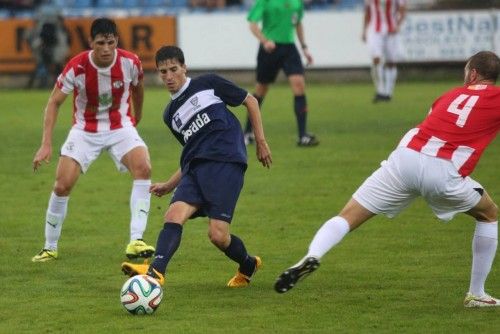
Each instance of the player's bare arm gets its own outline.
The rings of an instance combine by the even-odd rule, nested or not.
[[[365,42],[366,42],[366,34],[367,28],[371,18],[370,15],[369,5],[365,5],[364,10],[364,16],[362,32],[362,41]]]
[[[296,26],[296,31],[299,42],[301,46],[302,51],[305,57],[306,57],[307,65],[312,65],[313,63],[313,58],[309,51],[308,47],[305,41],[305,37],[303,25],[300,21]]]
[[[49,163],[52,153],[52,136],[55,125],[57,119],[58,111],[60,107],[65,100],[67,95],[61,91],[58,87],[54,87],[54,88],[49,98],[45,109],[44,118],[43,132],[41,145],[34,157],[33,162],[33,170],[35,171],[41,166],[42,162]]]
[[[138,124],[142,118],[142,114],[144,95],[144,89],[143,80],[139,80],[138,84],[135,86],[131,85],[131,90],[132,104],[135,120],[136,118],[136,124]]]
[[[257,22],[250,22],[249,26],[252,33],[259,41],[263,46],[266,51],[270,53],[271,52],[276,48],[275,42],[266,38],[262,32]]]
[[[173,191],[180,181],[182,174],[180,167],[169,179],[169,180],[165,182],[155,183],[150,186],[150,193],[154,194],[155,196],[160,197]]]
[[[268,168],[271,166],[272,162],[271,152],[269,147],[265,138],[260,111],[257,99],[249,93],[243,102],[247,110],[254,134],[255,138],[257,159],[261,162],[263,166]]]
[[[407,9],[406,10],[406,5],[401,5],[398,10],[397,19],[396,25],[392,31],[390,31],[391,34],[395,34],[399,32],[402,24],[405,18]]]

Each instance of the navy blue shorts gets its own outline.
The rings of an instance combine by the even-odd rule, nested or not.
[[[283,69],[284,73],[288,76],[295,74],[304,74],[304,69],[300,55],[295,44],[280,44],[276,43],[276,49],[271,53],[266,52],[261,44],[259,48],[257,59],[257,82],[259,83],[266,84],[274,82],[280,70]]]
[[[199,210],[193,214],[189,219],[208,216],[210,218],[221,220],[230,223],[232,219],[238,198],[244,182],[245,165],[237,163],[233,163],[205,160],[190,162],[189,170],[183,174],[171,200],[171,204],[177,201],[182,201],[194,205],[200,206]]]

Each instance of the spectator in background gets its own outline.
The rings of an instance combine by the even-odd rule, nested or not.
[[[190,7],[193,9],[200,9],[209,10],[221,9],[225,8],[226,4],[226,0],[190,0]]]
[[[70,34],[64,23],[64,18],[62,15],[58,15],[57,20],[56,28],[58,39],[56,47],[55,46],[52,62],[53,60],[53,72],[55,75],[55,80],[62,71],[64,67],[66,60],[68,59],[70,46],[71,43]]]
[[[42,1],[43,0],[0,0],[0,9],[6,9],[9,11],[9,15],[11,16],[15,16],[21,12],[29,12],[31,11],[39,5]]]
[[[243,5],[243,1],[241,0],[226,0],[226,7],[238,6],[242,6]]]
[[[295,34],[296,32],[303,53],[306,58],[308,65],[313,63],[313,59],[305,42],[304,30],[301,22],[304,11],[304,4],[302,0],[291,0],[287,1],[277,0],[256,0],[247,17],[252,34],[259,40],[260,44],[258,52],[256,73],[257,79],[254,95],[261,105],[268,91],[269,87],[275,80],[279,71],[283,70],[288,79],[294,98],[294,108],[298,129],[298,138],[297,145],[303,147],[311,147],[319,144],[317,137],[306,132],[306,124],[308,111],[305,90],[305,84],[304,69],[299,52],[295,44]],[[245,140],[247,144],[253,142],[250,122],[247,118],[245,129]],[[262,20],[262,28],[257,24]]]
[[[322,9],[335,4],[342,2],[342,0],[304,0],[304,5],[306,9],[322,8],[320,9]]]
[[[33,29],[28,34],[27,39],[32,51],[36,64],[35,69],[31,75],[27,87],[32,89],[37,81],[37,88],[46,88],[53,85],[58,75],[62,70],[64,64],[69,54],[69,34],[64,25],[63,17],[59,13],[57,8],[47,6],[43,6],[38,9],[34,18],[35,22]]]
[[[371,55],[372,61],[371,75],[376,89],[376,92],[372,102],[376,103],[382,101],[390,101],[392,97],[397,76],[397,70],[396,63],[398,60],[398,43],[397,36],[406,14],[406,0],[387,0],[383,1],[375,0],[365,0],[365,11],[363,25],[362,41],[367,43]]]

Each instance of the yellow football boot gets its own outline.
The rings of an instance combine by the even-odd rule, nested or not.
[[[139,239],[131,241],[127,246],[126,249],[126,256],[130,259],[134,259],[140,257],[144,258],[148,258],[152,256],[155,252],[155,248],[151,245],[147,245],[143,240]]]
[[[227,284],[228,287],[233,288],[239,288],[248,286],[250,283],[251,279],[262,265],[262,261],[260,257],[256,256],[255,255],[256,265],[253,274],[249,276],[243,274],[238,270],[235,276],[231,278]]]
[[[164,276],[164,275],[160,273],[156,270],[152,268],[151,267],[152,273],[148,273],[149,268],[150,268],[149,264],[139,264],[127,262],[123,262],[121,266],[122,272],[126,275],[132,277],[138,275],[147,275],[157,280],[160,285],[163,286],[165,281]]]
[[[58,254],[56,250],[42,249],[39,253],[32,258],[32,262],[45,262],[49,261],[56,260],[58,256]]]

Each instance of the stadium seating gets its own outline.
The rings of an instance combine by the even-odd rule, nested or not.
[[[100,8],[113,8],[118,7],[116,6],[120,4],[118,3],[117,3],[113,0],[97,0],[96,5]]]
[[[75,8],[88,8],[93,6],[93,1],[91,0],[65,0],[65,5],[60,7],[62,8],[66,7]]]
[[[247,11],[249,7],[253,4],[255,0],[241,0],[241,4],[238,2],[227,1],[228,6],[223,9],[217,9],[191,8],[188,0],[53,0],[49,2],[54,6],[61,9],[64,17],[79,16],[92,16],[113,14],[120,15],[176,15],[182,12],[192,11],[206,13],[217,11],[225,11],[229,12],[242,11]],[[358,10],[362,8],[364,0],[308,0],[304,2],[307,10]],[[10,10],[6,8],[0,11],[0,17],[33,17],[35,9],[21,10]]]
[[[144,0],[144,5],[148,7],[161,7],[166,6],[168,5],[168,1],[162,0]]]
[[[339,9],[354,9],[354,8],[363,6],[363,1],[357,0],[342,0],[340,1],[339,1],[336,7]]]
[[[170,0],[172,6],[178,8],[186,8],[190,5],[189,4],[188,0]]]
[[[140,7],[141,4],[139,0],[122,0],[121,2],[121,6],[125,8],[133,8]]]

